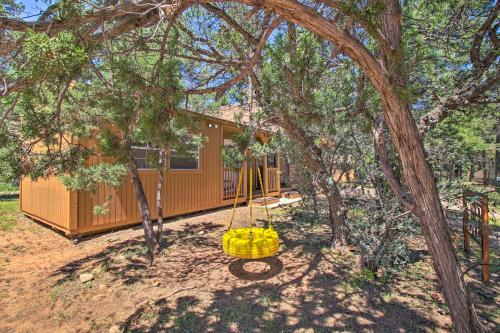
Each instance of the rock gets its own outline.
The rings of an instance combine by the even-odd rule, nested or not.
[[[122,333],[124,332],[124,328],[120,325],[115,325],[111,326],[108,332],[111,333]]]
[[[202,231],[198,232],[199,235],[203,235],[204,233],[203,229]]]
[[[87,273],[82,273],[84,274],[80,274],[79,278],[80,282],[84,283],[89,281],[93,280],[94,277],[93,274]]]
[[[156,287],[160,286],[161,282],[158,280],[154,280],[153,282],[152,280],[152,285]]]

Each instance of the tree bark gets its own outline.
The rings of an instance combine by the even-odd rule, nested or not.
[[[338,188],[335,186],[331,191],[326,194],[328,202],[329,212],[329,220],[332,231],[332,248],[339,248],[345,246],[347,242],[345,234],[345,215],[346,211],[342,207],[342,200]]]
[[[455,252],[440,201],[433,173],[427,160],[423,145],[414,119],[407,103],[398,95],[398,91],[406,87],[404,71],[403,53],[401,47],[402,30],[401,25],[401,8],[398,0],[385,0],[386,8],[381,16],[382,32],[389,41],[394,50],[392,54],[381,54],[384,66],[390,78],[391,86],[381,92],[384,116],[389,128],[395,148],[400,157],[406,182],[415,203],[415,214],[419,218],[428,248],[433,260],[436,272],[442,283],[445,297],[452,316],[454,325],[457,332],[483,332],[483,328],[479,320],[464,281],[460,265]]]
[[[129,169],[136,194],[136,196],[141,214],[143,227],[146,241],[151,261],[155,258],[153,257],[160,252],[160,247],[155,235],[153,228],[150,210],[140,177],[135,159],[131,158],[129,164]]]
[[[157,224],[158,224],[157,231],[157,240],[158,244],[161,244],[161,240],[163,231],[163,211],[162,207],[163,197],[164,172],[165,164],[165,149],[159,149],[159,161],[158,180],[156,196],[157,212],[158,217]]]
[[[500,116],[497,116],[496,131],[496,135],[495,164],[495,181],[494,183],[496,187],[496,180],[500,175]]]
[[[327,198],[329,210],[329,223],[332,230],[332,247],[337,248],[345,246],[347,244],[345,232],[345,210],[342,206],[342,199],[340,193],[333,176],[329,171],[323,161],[321,149],[316,146],[312,137],[305,131],[288,118],[287,115],[282,113],[278,116],[273,118],[271,122],[281,127],[290,137],[294,138],[302,154],[304,162],[306,168],[313,178],[313,181],[316,185]]]

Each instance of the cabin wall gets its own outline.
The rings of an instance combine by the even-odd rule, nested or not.
[[[33,218],[44,222],[54,227],[63,231],[69,235],[75,232],[75,227],[71,220],[74,216],[70,201],[72,194],[59,180],[57,177],[49,177],[51,178],[33,181],[29,178],[24,178],[21,180],[20,201],[20,208],[23,213]]]
[[[200,151],[199,170],[171,170],[166,172],[164,185],[163,204],[163,210],[166,217],[189,213],[223,206],[228,203],[223,203],[223,167],[221,157],[221,147],[223,143],[223,135],[222,124],[210,119],[201,119],[201,132],[208,139]],[[102,184],[95,193],[91,193],[83,191],[78,192],[78,233],[86,233],[126,225],[140,223],[141,217],[130,176],[127,176],[121,187],[116,189]],[[158,176],[156,170],[141,170],[140,175],[153,218],[157,219],[156,208],[156,191]],[[92,213],[93,206],[106,203],[109,212],[104,215],[96,215]],[[99,159],[94,157],[91,163],[99,163]],[[207,126],[212,123],[212,127]],[[217,124],[217,129],[213,125]]]
[[[85,191],[68,191],[57,177],[33,181],[28,178],[22,179],[21,185],[20,202],[21,209],[26,215],[59,229],[72,236],[97,232],[128,225],[141,223],[141,217],[130,176],[126,176],[120,188],[114,188],[103,184],[99,185],[97,191],[92,193]],[[200,151],[199,170],[169,170],[165,175],[163,202],[163,210],[165,217],[169,217],[226,206],[233,204],[234,199],[224,200],[223,163],[221,157],[221,148],[223,144],[224,129],[236,132],[240,131],[235,127],[231,130],[231,126],[226,122],[207,117],[200,120],[202,134],[208,139]],[[156,170],[140,170],[140,175],[150,208],[153,220],[157,218],[156,207],[156,191],[158,176]],[[92,210],[96,205],[107,206],[107,213],[102,215],[95,215]],[[94,156],[87,161],[88,165],[112,161],[108,159]],[[82,145],[91,147],[95,145],[95,140],[89,139],[78,142]],[[245,202],[247,187],[245,181],[243,193],[240,193],[239,202]],[[244,178],[247,179],[248,173],[245,166]],[[269,138],[265,137],[260,139],[264,141]]]

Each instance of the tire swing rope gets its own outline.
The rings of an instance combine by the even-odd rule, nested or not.
[[[273,255],[279,250],[279,237],[277,232],[273,229],[267,205],[266,196],[266,191],[263,185],[260,169],[257,165],[257,174],[263,194],[263,198],[266,211],[266,217],[269,224],[268,228],[254,227],[253,214],[253,168],[250,169],[249,209],[250,227],[246,228],[232,229],[232,225],[234,220],[239,195],[243,177],[243,165],[240,170],[240,174],[230,222],[227,230],[224,234],[222,242],[224,252],[229,255],[244,259],[256,259],[265,258]]]

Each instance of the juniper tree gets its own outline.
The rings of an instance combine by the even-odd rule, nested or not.
[[[218,1],[150,1],[118,2],[111,5],[107,2],[58,2],[49,9],[35,22],[28,22],[11,17],[0,17],[0,25],[3,36],[2,57],[10,64],[2,69],[4,95],[11,95],[35,82],[17,72],[9,72],[12,64],[19,60],[27,29],[52,35],[79,28],[78,39],[79,43],[100,44],[126,34],[140,46],[145,37],[139,32],[160,22],[168,21],[168,25],[174,25],[179,16],[200,4],[204,6],[211,2],[210,11],[217,16],[216,22],[236,31],[250,41],[252,34],[245,34],[244,18],[262,18],[265,31],[250,50],[242,50],[241,55],[248,60],[226,63],[231,70],[223,70],[207,76],[206,85],[200,92],[222,92],[244,79],[258,63],[262,48],[273,30],[284,20],[297,24],[332,45],[344,57],[350,58],[376,90],[382,107],[383,117],[379,119],[388,132],[401,167],[404,183],[403,193],[394,181],[391,187],[404,205],[411,209],[420,222],[437,273],[443,284],[445,297],[450,308],[456,330],[460,332],[481,332],[482,328],[468,294],[453,247],[440,202],[435,180],[422,143],[422,134],[465,105],[495,102],[497,96],[489,94],[498,80],[498,13],[500,6],[498,2],[475,1],[471,2],[449,1],[453,4],[441,13],[453,23],[457,17],[473,23],[459,38],[469,53],[469,57],[461,63],[462,75],[454,88],[443,90],[430,110],[419,118],[418,128],[412,109],[411,93],[408,88],[413,69],[405,53],[406,37],[402,34],[406,23],[402,19],[401,3],[397,0],[340,2],[327,0],[316,1],[276,0],[239,0],[234,2],[243,5],[237,20],[232,19],[229,9],[237,4],[216,3]],[[200,54],[208,52],[212,61],[222,64],[224,55],[202,48]],[[367,36],[366,40],[357,35],[360,31]],[[403,9],[414,3],[405,2]],[[437,33],[443,32],[443,28],[438,26]],[[427,5],[425,1],[415,3]],[[438,71],[446,71],[446,66]],[[378,147],[384,148],[381,141]]]
[[[125,175],[130,172],[140,210],[147,243],[151,255],[158,253],[163,213],[161,204],[162,200],[164,171],[169,166],[169,153],[173,147],[178,155],[187,155],[202,144],[197,118],[178,107],[185,97],[180,88],[179,62],[171,57],[171,50],[165,50],[163,55],[137,57],[131,60],[125,50],[117,46],[112,50],[104,48],[100,51],[111,55],[94,56],[96,51],[74,42],[72,33],[62,32],[51,37],[38,33],[30,33],[24,41],[24,54],[28,64],[18,71],[32,83],[25,89],[13,96],[2,126],[2,178],[14,178],[27,175],[34,179],[42,177],[59,176],[65,185],[72,190],[95,191],[100,183],[116,187],[121,186]],[[147,143],[154,148],[149,155],[149,164],[158,170],[159,178],[156,203],[159,219],[158,232],[153,231],[150,208],[153,203],[147,202],[132,149],[137,143]],[[106,212],[106,202],[101,202],[93,211],[101,214]],[[98,156],[99,163],[87,167],[86,160],[92,156]],[[83,146],[78,143],[85,139],[95,140],[95,145]]]

